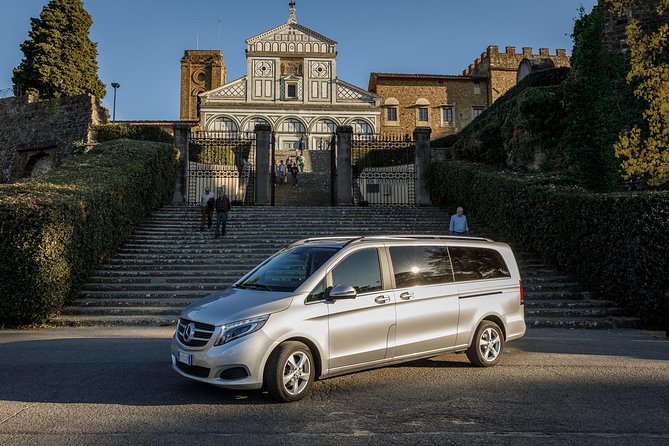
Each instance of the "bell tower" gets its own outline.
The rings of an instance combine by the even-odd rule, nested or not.
[[[181,60],[180,117],[181,121],[194,121],[199,120],[198,94],[218,88],[226,83],[226,70],[222,53],[218,50],[186,50],[184,56]]]

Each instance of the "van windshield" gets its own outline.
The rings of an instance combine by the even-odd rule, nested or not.
[[[341,248],[307,246],[303,245],[280,253],[263,264],[243,281],[236,285],[236,288],[246,288],[270,291],[292,292],[297,288]]]

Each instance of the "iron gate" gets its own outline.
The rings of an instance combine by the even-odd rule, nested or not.
[[[407,137],[403,137],[363,134],[365,135],[353,135],[351,156],[352,162],[353,196],[355,205],[403,207],[412,207],[416,206],[415,193],[416,165],[415,160],[415,141]]]
[[[206,132],[192,132],[189,137],[188,164],[187,203],[194,206],[199,204],[200,197],[207,186],[216,196],[220,189],[224,189],[231,201],[238,205],[242,204],[251,205],[255,203],[255,132],[230,132],[208,131]]]

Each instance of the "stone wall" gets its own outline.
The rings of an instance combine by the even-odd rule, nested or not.
[[[627,14],[621,17],[609,10],[606,11],[604,22],[604,31],[603,42],[608,51],[613,54],[625,54],[630,50],[627,44],[626,27],[632,17],[641,23],[642,30],[648,31],[654,24],[657,20],[657,14],[658,0],[644,0],[627,11]],[[669,11],[665,16],[664,23],[669,19]]]
[[[62,164],[70,159],[74,152],[74,144],[78,142],[89,144],[92,140],[92,125],[107,122],[108,116],[107,110],[101,107],[97,98],[89,95],[81,95],[45,101],[35,101],[26,96],[8,98],[0,100],[0,182],[10,182],[31,174],[33,170],[44,171]]]
[[[488,98],[490,105],[511,88],[516,85],[516,74],[521,61],[525,58],[541,58],[553,60],[555,67],[570,67],[570,57],[566,55],[566,49],[557,49],[554,54],[550,55],[550,50],[546,48],[540,48],[538,54],[534,53],[532,48],[528,47],[523,47],[521,52],[517,52],[515,47],[509,46],[505,47],[505,52],[500,52],[498,46],[491,45],[486,49],[476,61],[463,71],[462,75],[469,76],[477,76],[486,78],[490,80],[490,86]]]
[[[413,135],[413,131],[416,127],[429,126],[432,130],[431,138],[435,138],[458,132],[472,121],[474,107],[487,108],[488,84],[486,80],[469,77],[428,75],[409,75],[373,73],[369,89],[381,97],[382,114],[380,131],[386,134],[402,136]],[[391,105],[384,105],[389,99],[392,104],[394,98],[398,101],[397,110],[398,119],[397,124],[387,122],[387,108]],[[426,124],[417,120],[417,110],[421,107],[427,107],[429,120]],[[453,123],[443,121],[443,109],[446,105],[453,107]],[[423,99],[428,101],[430,105],[419,105],[418,102]],[[475,83],[478,83],[479,89],[475,90]]]

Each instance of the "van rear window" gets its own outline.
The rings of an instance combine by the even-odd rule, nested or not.
[[[449,247],[455,279],[458,282],[462,281],[503,278],[511,278],[509,269],[500,253],[495,250],[482,248],[460,247]]]

